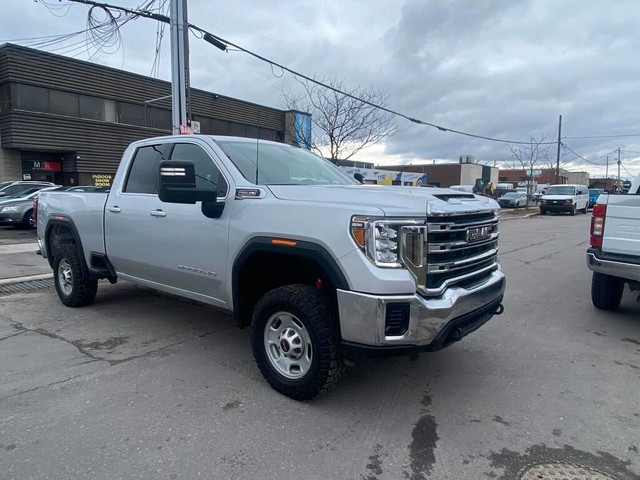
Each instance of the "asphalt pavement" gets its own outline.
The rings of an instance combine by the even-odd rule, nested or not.
[[[260,375],[251,355],[248,329],[237,330],[232,318],[200,305],[121,282],[114,286],[102,281],[94,305],[77,309],[64,308],[51,288],[0,296],[0,479],[132,479],[395,479],[516,479],[549,468],[582,468],[586,478],[640,479],[640,307],[633,293],[626,291],[620,310],[612,314],[593,309],[589,297],[591,275],[584,263],[590,215],[511,218],[501,224],[501,261],[508,278],[505,312],[462,341],[442,351],[411,359],[402,357],[361,362],[349,369],[334,392],[310,402],[296,402],[274,392]],[[14,255],[0,252],[3,267]]]

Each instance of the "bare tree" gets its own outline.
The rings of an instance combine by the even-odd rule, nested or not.
[[[391,115],[369,104],[385,106],[389,96],[387,92],[369,88],[358,87],[348,91],[341,81],[334,78],[322,81],[338,90],[344,91],[371,104],[363,102],[308,81],[299,80],[304,92],[297,94],[283,91],[283,104],[286,109],[311,113],[314,133],[310,140],[310,148],[334,161],[340,159],[345,161],[363,149],[373,145],[396,133],[397,128]]]
[[[526,144],[508,145],[514,159],[518,161],[524,171],[527,182],[527,193],[526,208],[529,208],[529,201],[533,192],[532,191],[534,172],[534,167],[541,164],[546,166],[550,161],[550,151],[551,145],[545,145],[546,141],[545,136],[538,140],[530,134],[530,142]]]

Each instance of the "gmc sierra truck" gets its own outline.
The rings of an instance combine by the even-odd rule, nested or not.
[[[590,236],[590,247],[587,251],[587,267],[593,271],[591,292],[592,302],[595,307],[605,310],[616,310],[620,303],[626,283],[632,291],[640,291],[640,176],[633,183],[627,195],[600,194],[593,209]]]
[[[39,249],[53,267],[56,292],[63,304],[73,308],[93,302],[99,279],[125,280],[218,307],[234,314],[238,327],[250,326],[253,355],[263,376],[278,392],[295,399],[310,399],[333,386],[340,379],[345,359],[432,351],[444,348],[480,327],[494,315],[501,313],[506,280],[498,264],[499,207],[493,199],[446,189],[363,185],[324,159],[305,150],[280,143],[240,138],[192,135],[155,138],[133,143],[126,150],[109,193],[46,192],[39,196],[36,215]]]

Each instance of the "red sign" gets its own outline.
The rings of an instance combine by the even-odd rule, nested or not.
[[[183,135],[192,135],[194,132],[192,127],[187,125],[180,125],[180,134]]]

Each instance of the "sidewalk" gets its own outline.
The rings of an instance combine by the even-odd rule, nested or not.
[[[52,276],[52,270],[47,260],[35,253],[37,249],[37,243],[17,243],[0,245],[0,285],[38,279],[48,278]]]

